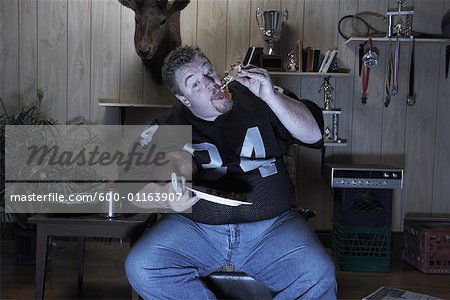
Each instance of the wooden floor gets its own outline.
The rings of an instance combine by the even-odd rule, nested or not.
[[[48,269],[45,299],[130,299],[130,288],[126,280],[123,269],[123,260],[128,250],[128,245],[121,246],[118,241],[114,241],[109,244],[97,241],[87,242],[86,247],[85,275],[82,295],[77,295],[77,282],[76,245],[74,241],[55,241]],[[422,273],[405,263],[394,253],[391,273],[345,272],[337,271],[338,283],[338,299],[360,299],[382,285],[401,288],[428,294],[445,299],[450,299],[450,275],[427,275]],[[1,269],[1,282],[0,299],[34,299],[34,266],[20,266],[15,264],[13,241],[2,242]]]

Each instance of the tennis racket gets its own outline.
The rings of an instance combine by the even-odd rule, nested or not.
[[[387,28],[387,17],[384,15],[379,13],[368,11],[363,11],[365,12],[360,12],[354,15],[347,15],[341,18],[338,24],[338,29],[339,33],[344,39],[348,39],[352,37],[382,37],[386,36]]]

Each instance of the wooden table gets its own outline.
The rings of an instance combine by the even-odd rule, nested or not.
[[[53,215],[40,214],[30,217],[29,221],[36,224],[37,229],[36,252],[35,294],[36,299],[44,299],[48,238],[56,236],[69,237],[78,237],[78,291],[81,291],[83,282],[84,262],[84,247],[86,237],[118,238],[129,239],[130,243],[130,247],[141,235],[146,228],[156,220],[156,214],[130,214],[115,218],[104,218],[97,214],[84,215],[70,214],[57,214]],[[137,293],[132,289],[132,299],[138,299]]]

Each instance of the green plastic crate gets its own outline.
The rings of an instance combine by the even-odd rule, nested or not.
[[[334,223],[332,233],[332,255],[336,263],[340,270],[351,271],[382,272],[390,272],[391,260],[391,233],[390,229],[370,227],[350,227],[344,226]]]

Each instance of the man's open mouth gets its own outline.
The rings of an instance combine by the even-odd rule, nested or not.
[[[223,92],[221,92],[220,90],[212,96],[211,100],[215,101],[216,100],[220,100],[225,99]]]

